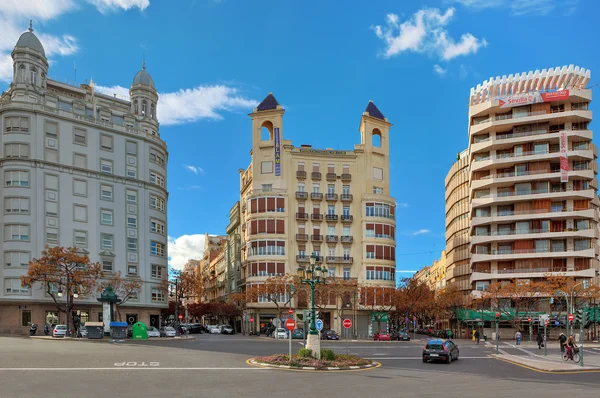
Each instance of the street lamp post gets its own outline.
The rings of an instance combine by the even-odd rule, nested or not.
[[[74,299],[78,298],[78,293],[76,288],[74,288],[70,292],[71,284],[67,274],[66,308],[66,317],[67,337],[69,334],[70,316],[73,317],[70,313],[73,305]],[[62,297],[64,293],[60,287],[56,295],[60,298]]]
[[[183,298],[183,296],[180,297],[179,285],[179,281],[180,280],[176,279],[173,282],[169,281],[170,284],[175,286],[175,323],[176,335],[178,336],[180,335],[179,330],[180,321],[179,318],[179,300]],[[173,297],[173,293],[171,292],[170,296]],[[186,329],[186,336],[187,334],[187,327]]]
[[[313,251],[310,257],[310,265],[307,267],[298,266],[297,274],[300,279],[300,282],[309,285],[311,292],[311,311],[310,328],[307,341],[306,348],[311,349],[317,358],[320,359],[320,351],[318,350],[319,344],[319,336],[316,327],[315,291],[315,287],[319,284],[325,284],[328,270],[325,266],[322,269],[320,265],[316,265],[317,257]]]

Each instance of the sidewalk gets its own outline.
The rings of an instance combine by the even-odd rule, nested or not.
[[[129,342],[146,341],[160,341],[183,340],[194,340],[198,338],[190,336],[192,335],[185,336],[169,337],[165,338],[165,337],[160,338],[156,337],[149,338],[148,340],[139,340],[130,338],[124,339],[114,339],[110,336],[105,336],[101,339],[89,339],[86,337],[76,338],[78,337],[71,337],[65,338],[61,337],[55,338],[49,335],[49,336],[41,335],[43,336],[28,336],[32,339],[45,340],[57,341],[86,342],[104,342],[125,341]]]
[[[584,356],[584,366],[582,367],[577,363],[570,361],[566,362],[561,359],[551,359],[547,357],[531,356],[522,356],[506,354],[490,354],[491,357],[536,371],[552,373],[559,372],[563,373],[592,372],[600,372],[600,360],[597,355]]]

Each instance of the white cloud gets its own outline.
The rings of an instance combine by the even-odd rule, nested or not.
[[[177,238],[171,237],[168,238],[168,243],[169,265],[173,268],[181,270],[189,259],[201,259],[204,253],[205,239],[205,234],[195,234],[193,235],[183,235]]]
[[[499,0],[451,0],[451,2],[460,4],[468,8],[479,10],[502,7],[510,10],[512,14],[519,16],[526,15],[546,15],[555,10],[559,5],[561,10],[562,9],[566,10],[567,14],[572,13],[578,4],[579,0]]]
[[[87,0],[87,2],[93,5],[103,14],[108,12],[117,10],[121,9],[126,11],[133,8],[138,8],[143,12],[150,4],[150,0]]]
[[[184,167],[195,174],[203,174],[204,172],[205,171],[201,168],[196,166],[190,165],[184,165]]]
[[[413,236],[421,235],[423,234],[427,234],[431,232],[430,230],[426,229],[421,229],[417,231],[412,233]]]
[[[433,68],[435,73],[441,76],[445,75],[447,71],[448,70],[441,67],[441,66],[436,64]]]
[[[436,55],[442,60],[450,60],[456,57],[475,53],[482,47],[487,45],[486,39],[478,39],[470,33],[463,34],[458,43],[449,37],[445,28],[454,15],[454,8],[447,9],[443,14],[436,8],[425,8],[418,11],[409,19],[402,22],[397,14],[387,14],[385,26],[378,25],[373,28],[377,37],[385,43],[384,57],[391,57],[409,51]]]
[[[159,101],[157,109],[157,117],[162,125],[174,125],[195,122],[202,119],[219,120],[223,118],[221,111],[235,111],[243,109],[253,109],[259,102],[239,95],[237,88],[223,85],[204,85],[189,89],[181,89],[175,92],[167,93],[159,93]],[[129,90],[120,86],[95,86],[95,90],[111,96],[115,93],[129,100]]]

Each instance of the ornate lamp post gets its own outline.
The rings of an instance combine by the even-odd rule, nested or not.
[[[328,271],[326,267],[321,268],[321,266],[316,264],[317,257],[313,251],[310,257],[310,265],[306,267],[299,266],[297,270],[297,274],[300,279],[300,282],[309,285],[311,292],[311,310],[310,329],[308,335],[306,348],[314,351],[316,358],[320,358],[319,342],[319,336],[316,327],[315,295],[315,287],[319,284],[325,284]]]

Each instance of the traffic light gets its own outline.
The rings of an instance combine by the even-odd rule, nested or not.
[[[554,304],[554,297],[551,297],[550,300],[550,304]]]
[[[583,324],[583,310],[581,309],[577,309],[575,315],[575,321],[581,324],[582,322]]]
[[[496,312],[495,317],[496,323],[499,323],[500,315],[500,313],[498,312]]]

